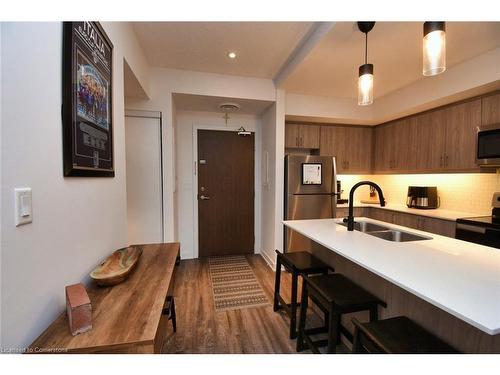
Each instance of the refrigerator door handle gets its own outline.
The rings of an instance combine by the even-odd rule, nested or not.
[[[332,156],[332,187],[331,191],[333,192],[331,199],[331,208],[332,218],[336,218],[336,210],[337,200],[339,192],[337,190],[337,179],[336,172],[337,174],[336,162],[336,158]]]

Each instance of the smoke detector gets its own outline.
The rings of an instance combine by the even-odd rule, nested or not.
[[[233,112],[237,111],[241,108],[239,104],[231,102],[224,102],[219,105],[219,109],[220,109],[225,112]]]

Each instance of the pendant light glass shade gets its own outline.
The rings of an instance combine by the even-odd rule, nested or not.
[[[364,64],[359,67],[358,90],[358,105],[364,106],[369,105],[373,103],[373,83],[374,79],[373,72],[373,64]]]
[[[424,25],[423,50],[423,76],[431,76],[439,74],[446,70],[446,49],[445,26],[445,22],[425,22]]]

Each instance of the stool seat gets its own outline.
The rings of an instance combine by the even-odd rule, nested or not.
[[[361,347],[370,352],[401,354],[433,354],[458,353],[456,350],[405,316],[391,318],[367,323],[360,323],[357,319],[353,318],[353,322],[356,330],[353,348],[353,352],[361,352]]]
[[[312,255],[309,252],[303,251],[299,252],[285,253],[280,253],[281,261],[287,265],[296,269],[300,273],[310,274],[317,273],[323,273],[326,269],[333,269],[328,265]]]
[[[329,303],[333,304],[334,308],[341,313],[345,313],[363,310],[365,308],[378,304],[386,308],[386,303],[382,301],[341,274],[337,274],[333,274],[313,276],[309,277],[308,281],[313,288]]]
[[[297,300],[298,279],[300,275],[322,274],[326,274],[330,271],[334,272],[333,268],[307,252],[282,253],[276,249],[276,265],[274,301],[273,307],[275,312],[283,308],[290,318],[290,338],[293,339],[297,336],[296,328],[297,308],[300,304]],[[292,282],[291,289],[291,298],[290,303],[286,303],[280,295],[281,271],[282,265],[291,275]]]
[[[343,314],[361,311],[369,311],[370,321],[374,321],[378,320],[378,305],[386,307],[386,303],[376,297],[341,274],[325,274],[323,275],[309,276],[303,275],[303,280],[302,293],[297,345],[297,351],[302,351],[305,343],[314,353],[319,353],[319,346],[328,345],[327,353],[335,353],[335,345],[340,342],[340,337],[341,333],[347,339],[352,342],[352,335],[341,323],[341,317]],[[322,310],[326,312],[325,321],[325,326],[328,330],[328,339],[315,341],[311,338],[313,330],[306,329],[306,318],[309,298]]]

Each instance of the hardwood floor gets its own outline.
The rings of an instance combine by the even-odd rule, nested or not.
[[[216,312],[214,308],[208,270],[208,262],[206,258],[181,261],[176,275],[175,298],[177,317],[177,333],[173,334],[170,323],[168,327],[169,332],[165,341],[162,352],[167,353],[193,353],[204,354],[235,353],[239,354],[248,353],[270,354],[277,353],[296,353],[295,348],[296,341],[288,338],[289,320],[284,311],[274,312],[272,304],[274,288],[274,272],[266,263],[260,255],[248,255],[247,258],[270,301],[268,306]],[[289,300],[290,282],[290,275],[282,271],[282,290],[285,300]],[[320,321],[316,316],[311,316],[312,323],[320,325]]]

